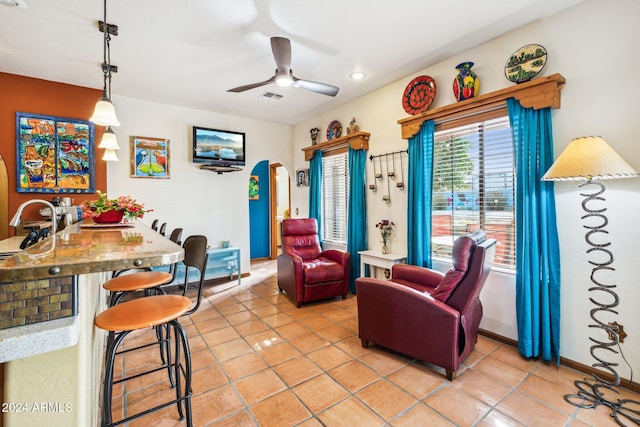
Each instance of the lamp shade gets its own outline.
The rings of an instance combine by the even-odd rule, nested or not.
[[[98,147],[102,149],[119,150],[120,148],[117,142],[117,137],[109,125],[105,131],[102,138],[101,142]]]
[[[102,159],[104,161],[118,161],[117,154],[116,156],[116,151],[112,149],[106,149],[104,152]]]
[[[574,138],[540,180],[549,181],[592,180],[630,178],[637,177],[638,173],[600,137],[596,136]]]
[[[115,109],[110,99],[106,97],[101,97],[96,104],[95,109],[90,121],[98,125],[105,126],[121,126],[116,116]]]

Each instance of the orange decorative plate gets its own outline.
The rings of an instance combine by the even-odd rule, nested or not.
[[[406,112],[411,115],[419,114],[427,110],[434,100],[436,93],[436,85],[434,79],[428,76],[418,76],[411,81],[407,86],[404,92],[402,100],[403,107]]]

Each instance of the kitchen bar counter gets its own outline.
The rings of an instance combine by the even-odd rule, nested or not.
[[[96,224],[85,224],[81,222],[67,227],[52,237],[0,261],[0,283],[45,279],[89,273],[149,267],[174,263],[183,259],[184,254],[182,248],[143,224],[134,222],[130,227],[100,227]]]
[[[0,288],[7,290],[7,295],[22,282],[28,284],[25,292],[15,291],[13,295],[39,289],[37,283],[58,281],[72,275],[77,284],[77,291],[73,297],[78,313],[69,317],[12,327],[0,330],[0,351],[4,365],[4,400],[26,410],[2,414],[5,427],[38,427],[43,425],[94,426],[99,424],[99,398],[104,351],[105,332],[93,326],[94,316],[106,308],[106,292],[101,286],[115,270],[170,264],[184,259],[184,251],[180,246],[141,223],[135,223],[131,226],[95,228],[79,223],[67,227],[52,237],[0,261]],[[17,240],[13,239],[0,244],[7,252],[13,252]],[[46,407],[45,411],[32,409]]]

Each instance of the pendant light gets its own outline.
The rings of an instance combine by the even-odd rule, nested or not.
[[[117,36],[118,26],[107,23],[107,0],[104,0],[104,21],[99,22],[99,30],[104,33],[103,40],[103,61],[102,66],[104,86],[103,87],[103,96],[98,100],[93,114],[90,120],[98,125],[107,126],[101,142],[98,148],[103,148],[106,150],[102,160],[109,161],[118,161],[114,151],[119,149],[115,134],[111,127],[120,125],[115,113],[115,109],[111,101],[111,83],[112,73],[117,72],[117,66],[111,65],[110,52],[110,41],[112,35]]]

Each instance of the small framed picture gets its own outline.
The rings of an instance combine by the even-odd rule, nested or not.
[[[252,175],[250,176],[249,185],[249,200],[259,200],[260,191],[259,188],[259,176],[257,175]]]
[[[309,169],[300,169],[296,171],[296,184],[298,187],[303,186],[309,186]]]
[[[136,136],[130,136],[130,173],[131,177],[140,178],[170,178],[170,170],[169,139],[156,138]]]

